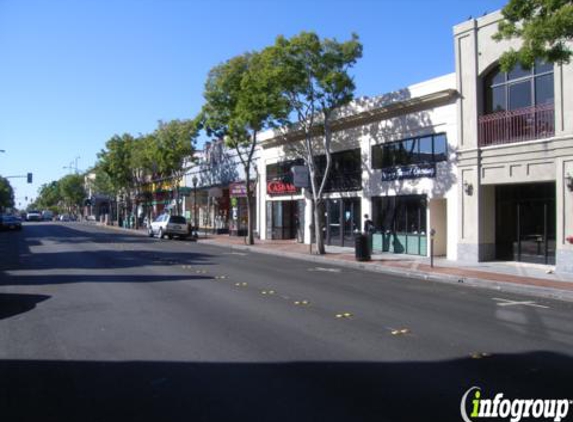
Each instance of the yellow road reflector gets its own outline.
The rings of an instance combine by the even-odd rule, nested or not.
[[[275,293],[275,291],[273,290],[269,290],[268,293],[270,295],[274,295]]]
[[[246,287],[248,284],[246,282],[242,282],[240,283],[235,283],[235,286],[240,287]]]
[[[308,305],[311,303],[307,300],[304,300],[300,301],[295,301],[294,304],[298,306],[299,305]],[[345,314],[340,314],[343,315]]]
[[[472,359],[481,359],[489,357],[491,357],[491,355],[490,353],[482,352],[475,352],[470,355]]]
[[[337,314],[334,316],[339,319],[346,318],[351,318],[353,315],[351,313],[347,312],[343,313]]]

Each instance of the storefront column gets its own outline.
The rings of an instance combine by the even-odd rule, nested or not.
[[[573,236],[573,192],[568,188],[568,183],[573,183],[566,177],[570,176],[573,177],[573,157],[566,157],[557,160],[556,179],[556,210],[557,214],[556,229],[556,271],[562,273],[573,273],[573,244],[566,240],[568,237]]]

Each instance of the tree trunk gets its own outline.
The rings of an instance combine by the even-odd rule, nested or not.
[[[315,204],[313,212],[314,218],[315,237],[316,245],[316,249],[318,254],[322,255],[326,254],[324,241],[322,233],[323,232],[322,227],[322,223],[323,203],[319,200],[314,200]]]
[[[249,189],[247,193],[247,223],[248,227],[246,243],[249,245],[253,245],[254,244],[253,221],[253,207],[252,194]]]

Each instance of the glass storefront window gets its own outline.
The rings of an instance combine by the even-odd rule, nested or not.
[[[409,196],[385,197],[372,198],[372,216],[377,232],[374,236],[375,243],[380,251],[398,253],[403,253],[419,255],[425,255],[427,250],[426,218],[427,214],[427,201],[425,195],[407,195]]]

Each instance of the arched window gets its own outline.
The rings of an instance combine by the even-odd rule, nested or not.
[[[484,77],[485,96],[485,114],[496,113],[494,112],[515,110],[532,106],[550,104],[554,104],[554,92],[553,65],[537,61],[532,69],[528,70],[522,68],[518,65],[508,72],[502,72],[498,66]]]

